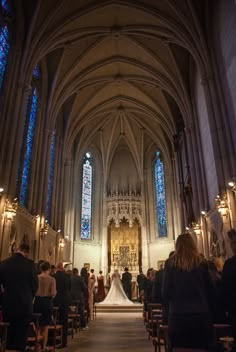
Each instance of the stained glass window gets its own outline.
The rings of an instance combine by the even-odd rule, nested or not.
[[[36,65],[33,72],[33,76],[35,79],[39,79],[40,77],[40,69],[38,65]]]
[[[25,146],[25,151],[24,158],[22,175],[20,193],[20,204],[22,205],[26,205],[28,189],[29,177],[30,177],[31,161],[33,144],[36,121],[38,105],[38,93],[36,88],[35,88],[32,95],[32,99],[29,99],[30,104],[31,102],[29,117],[29,121],[27,129],[26,139]]]
[[[86,153],[84,157],[83,167],[82,188],[82,201],[81,222],[81,239],[91,239],[92,216],[92,170],[93,172],[91,155],[90,153]]]
[[[155,177],[155,182],[156,204],[156,209],[158,225],[158,231],[159,237],[166,237],[167,235],[167,218],[166,205],[165,186],[164,167],[160,152],[158,151],[157,150],[155,157],[154,173]]]
[[[9,30],[7,25],[0,27],[0,89],[2,88],[4,77],[6,69],[9,51],[10,47],[9,36]]]
[[[6,13],[10,13],[10,6],[8,1],[6,0],[1,0],[1,4],[2,8]]]
[[[50,148],[50,162],[49,169],[48,188],[47,197],[46,214],[46,218],[49,224],[51,224],[51,217],[52,197],[53,191],[54,171],[55,160],[56,142],[56,132],[54,129],[52,136]]]

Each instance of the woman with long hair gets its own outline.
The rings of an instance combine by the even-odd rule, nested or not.
[[[209,272],[207,263],[203,256],[199,254],[196,244],[190,234],[181,234],[177,239],[175,253],[170,257],[165,266],[162,293],[164,301],[169,306],[168,323],[168,328],[169,336],[172,348],[201,348],[210,351],[212,347],[213,335],[213,327],[212,323],[210,302],[213,295],[213,286]]]

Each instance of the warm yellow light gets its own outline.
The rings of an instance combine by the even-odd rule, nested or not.
[[[189,227],[186,227],[186,230],[189,231]]]
[[[228,181],[228,185],[231,187],[234,187],[235,186],[235,182],[231,181],[229,183]]]
[[[202,215],[206,215],[206,211],[202,210],[201,213]]]
[[[4,190],[4,188],[0,187],[0,192],[1,194]]]

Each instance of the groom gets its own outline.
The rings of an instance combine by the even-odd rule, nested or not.
[[[128,268],[126,266],[124,269],[125,272],[122,275],[122,283],[124,291],[129,299],[131,300],[131,285],[132,277],[131,273],[128,272]]]

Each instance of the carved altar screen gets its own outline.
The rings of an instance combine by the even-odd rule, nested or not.
[[[111,224],[110,247],[110,256],[111,270],[117,269],[121,271],[126,267],[128,267],[130,271],[138,271],[140,263],[140,245],[139,226],[137,222],[134,223],[132,227],[129,227],[129,223],[124,220],[120,223],[120,227],[116,227],[114,223]]]

